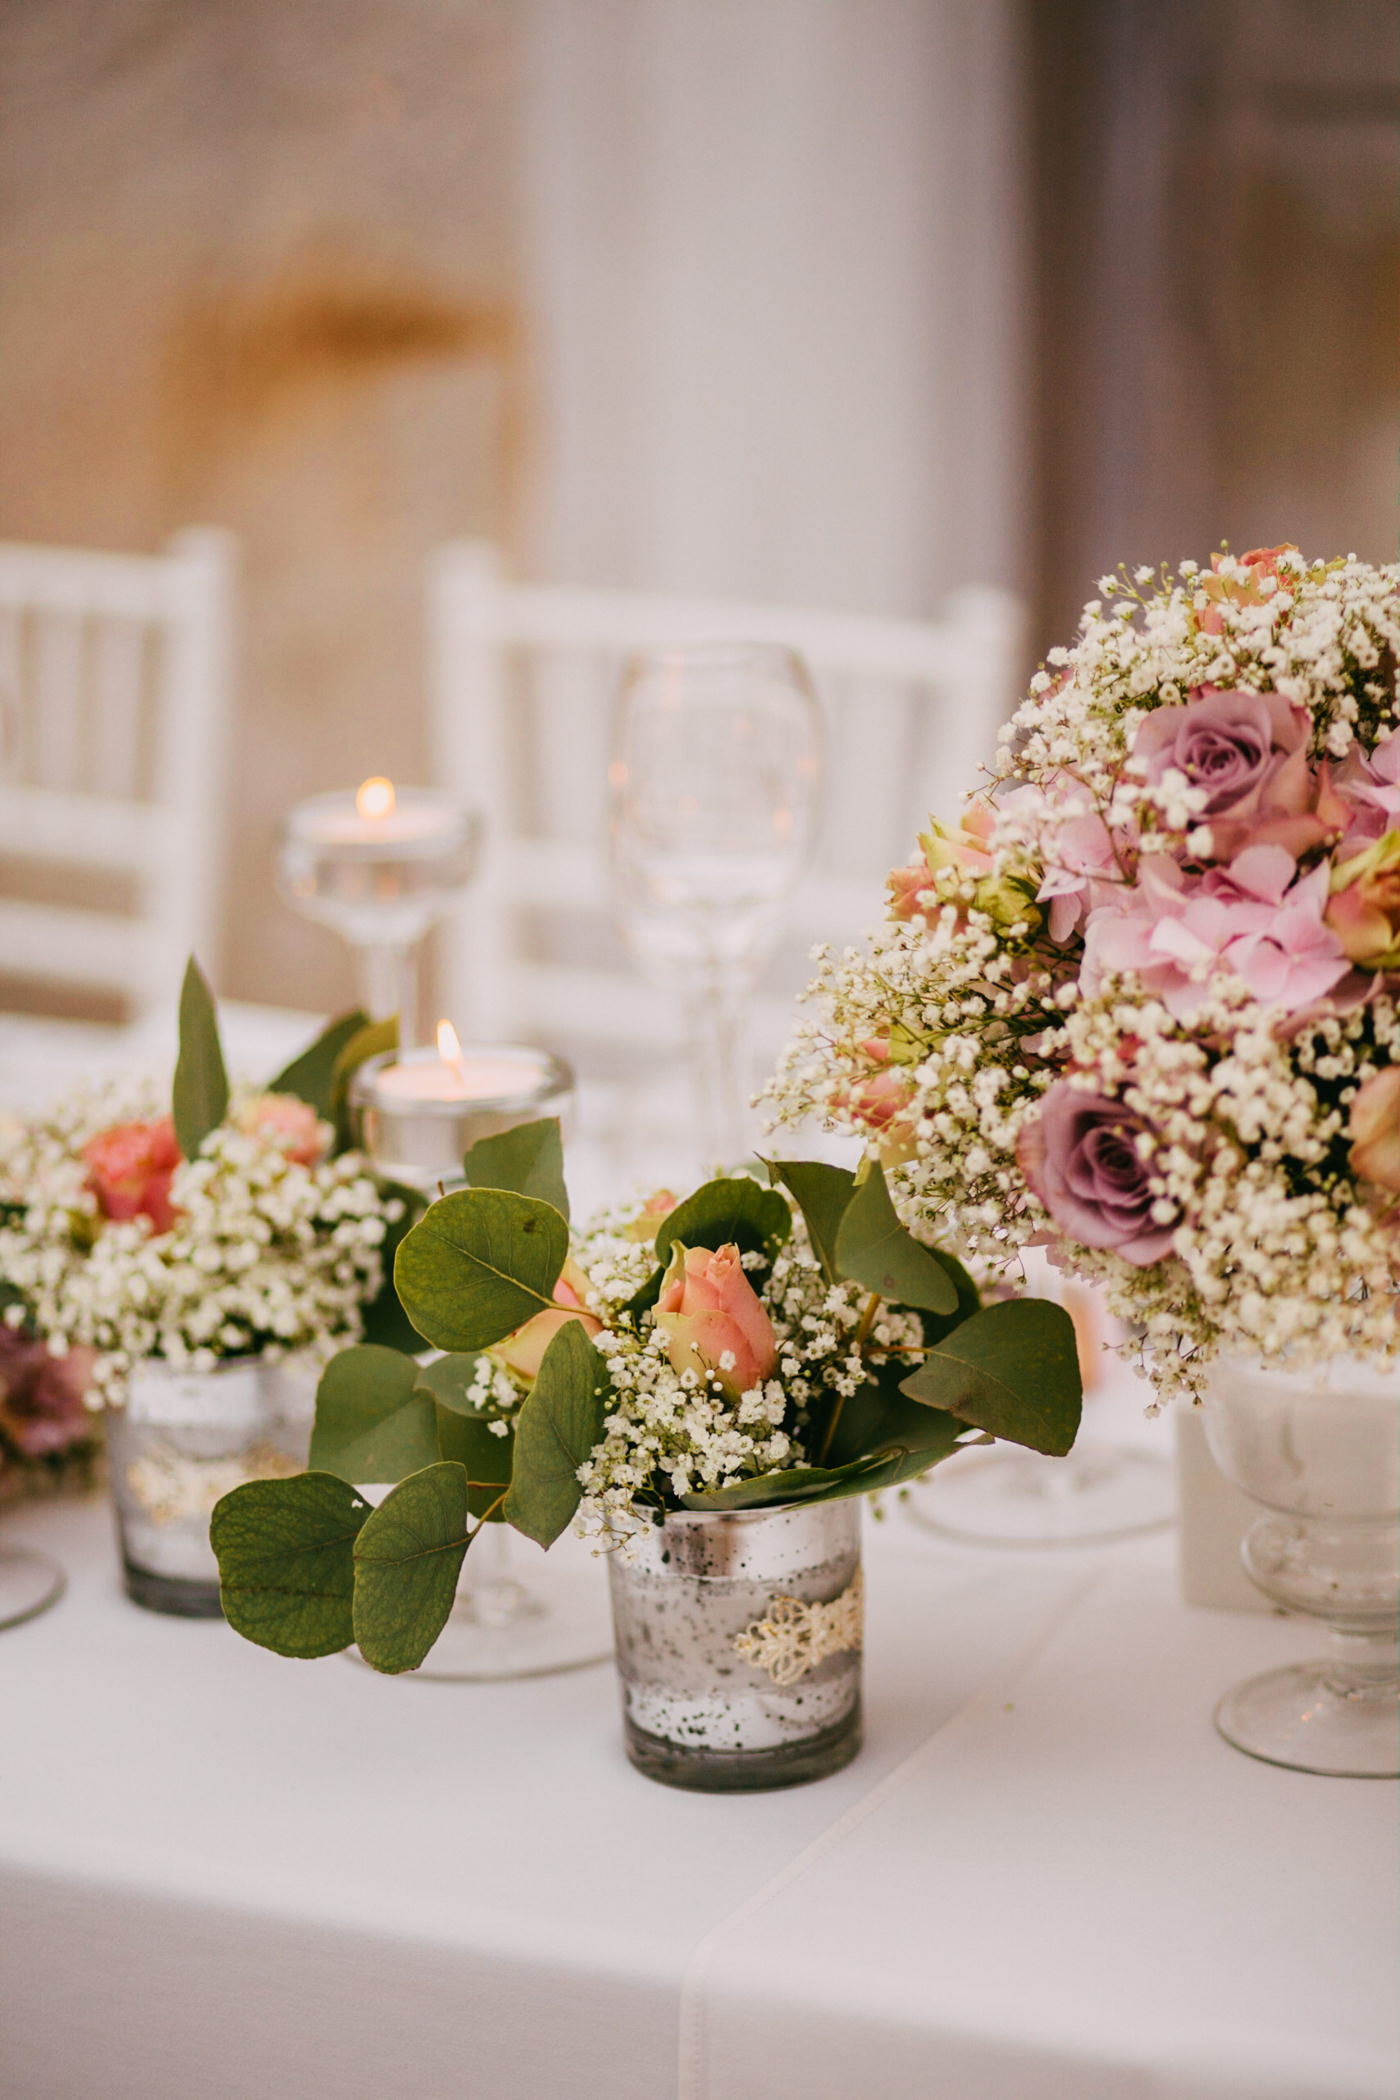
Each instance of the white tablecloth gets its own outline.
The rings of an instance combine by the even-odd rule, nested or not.
[[[530,1682],[471,1686],[382,1679],[340,1658],[293,1664],[246,1645],[220,1623],[163,1620],[124,1601],[103,1508],[47,1505],[10,1513],[3,1529],[55,1550],[71,1571],[70,1595],[49,1615],[0,1637],[0,2090],[8,2100],[449,2100],[669,2100],[1332,2100],[1393,2100],[1396,2068],[1396,1802],[1389,1786],[1294,1776],[1239,1757],[1212,1734],[1213,1700],[1242,1673],[1307,1654],[1318,1636],[1299,1622],[1189,1611],[1176,1603],[1168,1540],[1067,1555],[965,1551],[924,1539],[899,1513],[868,1529],[867,1749],[843,1775],[786,1794],[720,1799],[663,1790],[626,1766],[610,1667]]]
[[[1283,1773],[1238,1756],[1212,1733],[1214,1700],[1241,1675],[1316,1651],[1322,1636],[1297,1621],[1189,1610],[1177,1602],[1170,1539],[1068,1553],[958,1549],[918,1532],[901,1513],[868,1527],[867,1749],[844,1774],[787,1794],[719,1799],[663,1790],[626,1765],[610,1666],[529,1682],[473,1686],[381,1679],[343,1660],[289,1663],[245,1644],[221,1624],[158,1618],[124,1600],[105,1508],[74,1503],[25,1507],[0,1518],[2,1535],[46,1546],[69,1568],[70,1594],[46,1617],[0,1635],[0,2097],[14,2100],[543,2100],[1254,2100],[1395,2100],[1398,1815],[1392,1787]],[[84,1073],[168,1065],[173,1039],[0,1017],[0,1107],[30,1106]],[[271,1071],[315,1031],[313,1017],[237,1007],[224,1012],[231,1063],[253,1074]],[[603,1145],[585,1118],[571,1168],[581,1209],[604,1192]],[[1166,1441],[1124,1398],[1120,1428]]]

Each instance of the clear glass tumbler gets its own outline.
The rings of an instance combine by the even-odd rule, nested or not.
[[[1249,1579],[1276,1605],[1323,1620],[1331,1635],[1331,1651],[1325,1660],[1273,1670],[1238,1685],[1223,1698],[1215,1714],[1217,1729],[1232,1745],[1260,1759],[1297,1770],[1337,1776],[1400,1777],[1400,1367],[1343,1360],[1313,1370],[1286,1372],[1234,1361],[1214,1367],[1205,1401],[1206,1439],[1223,1474],[1265,1510],[1246,1534],[1241,1555]]]

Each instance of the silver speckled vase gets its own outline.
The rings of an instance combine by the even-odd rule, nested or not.
[[[150,1609],[180,1616],[216,1617],[221,1614],[218,1564],[209,1540],[209,1516],[217,1499],[249,1479],[285,1477],[305,1469],[314,1415],[318,1365],[310,1354],[297,1354],[282,1360],[231,1359],[203,1372],[180,1369],[156,1358],[141,1362],[132,1371],[125,1407],[107,1410],[104,1429],[125,1589],[134,1601]]]
[[[859,1748],[862,1620],[860,1497],[805,1508],[669,1514],[646,1534],[631,1559],[610,1556],[612,1603],[628,1756],[645,1775],[678,1787],[715,1792],[769,1789],[818,1779],[848,1764]]]

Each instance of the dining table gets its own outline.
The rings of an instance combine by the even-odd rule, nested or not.
[[[1301,1618],[1184,1604],[1171,1526],[1102,1544],[1003,1547],[959,1541],[921,1523],[918,1487],[867,1508],[864,1748],[848,1768],[815,1784],[755,1795],[679,1792],[628,1765],[612,1664],[483,1684],[378,1676],[347,1655],[293,1662],[248,1644],[222,1623],[143,1611],[124,1596],[109,1511],[101,1494],[41,1498],[0,1509],[0,1539],[41,1548],[64,1567],[68,1588],[55,1608],[0,1635],[0,2095],[10,2100],[599,2100],[1394,2100],[1400,2068],[1400,1816],[1392,1784],[1304,1775],[1242,1756],[1214,1732],[1214,1704],[1241,1676],[1311,1656],[1326,1637]],[[162,1035],[0,1016],[0,1111],[32,1107],[42,1086],[158,1061],[174,1047]],[[315,1018],[250,1008],[225,1014],[230,1054],[269,1070],[309,1034]],[[1167,1437],[1127,1378],[1096,1405],[1142,1442]],[[573,1150],[585,1183],[606,1180],[606,1143],[591,1135],[585,1094]],[[576,1582],[603,1594],[605,1559],[569,1541]]]

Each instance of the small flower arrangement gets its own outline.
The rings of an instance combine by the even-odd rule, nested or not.
[[[356,1641],[368,1663],[391,1673],[418,1666],[447,1621],[464,1555],[485,1521],[501,1518],[546,1547],[571,1525],[620,1550],[668,1512],[783,1508],[893,1487],[927,1470],[969,1439],[1005,1438],[1054,1455],[1068,1451],[1077,1431],[1082,1389],[1071,1321],[1046,1300],[1006,1298],[985,1305],[963,1264],[900,1226],[877,1162],[855,1174],[820,1162],[774,1162],[768,1183],[742,1174],[711,1180],[679,1204],[668,1192],[612,1210],[572,1235],[557,1121],[530,1123],[476,1144],[465,1160],[468,1186],[435,1202],[399,1247],[394,1281],[412,1326],[442,1354],[423,1365],[376,1346],[351,1347],[328,1364],[319,1388],[310,1472],[294,1480],[250,1482],[219,1502],[211,1524],[228,1620],[246,1637],[286,1655],[323,1655]],[[357,1484],[398,1482],[373,1512]]]
[[[31,1388],[85,1398],[89,1408],[122,1404],[132,1367],[147,1357],[201,1373],[227,1358],[332,1349],[370,1329],[394,1343],[412,1339],[385,1284],[385,1262],[413,1219],[413,1193],[382,1183],[361,1154],[349,1149],[342,1103],[350,1071],[384,1042],[359,1013],[341,1018],[265,1090],[229,1089],[212,998],[192,962],[181,1006],[181,1048],[169,1113],[149,1087],[84,1091],[0,1137],[0,1273],[7,1293],[0,1370],[38,1349],[46,1365]]]
[[[823,1013],[801,1025],[769,1091],[780,1122],[817,1116],[876,1145],[907,1216],[991,1265],[1013,1265],[1022,1246],[1049,1242],[1062,1266],[1103,1285],[1161,1395],[1199,1393],[1208,1363],[1221,1352],[1290,1363],[1400,1355],[1400,567],[1305,559],[1287,546],[1102,579],[1072,649],[1055,649],[1005,733],[993,787],[955,826],[933,823],[914,862],[891,875],[888,918],[863,951],[826,959],[812,991]]]

